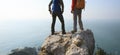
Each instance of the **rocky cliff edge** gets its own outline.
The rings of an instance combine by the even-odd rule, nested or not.
[[[38,55],[93,55],[94,50],[95,46],[95,42],[93,32],[90,30],[88,29],[84,31],[80,31],[73,34],[69,32],[67,32],[67,34],[62,35],[61,32],[57,32],[55,35],[51,35],[47,37],[41,47],[41,49]]]

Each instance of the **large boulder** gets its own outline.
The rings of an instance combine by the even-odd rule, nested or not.
[[[91,30],[87,30],[85,31],[80,31],[73,34],[69,32],[66,34],[62,35],[61,32],[57,32],[55,35],[51,35],[47,37],[41,47],[41,49],[38,55],[93,55],[95,44],[94,38],[93,34]]]

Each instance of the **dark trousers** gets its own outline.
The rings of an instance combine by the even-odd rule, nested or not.
[[[52,20],[51,31],[53,35],[55,31],[55,30],[54,26],[55,28],[56,17],[58,16],[59,19],[61,23],[62,33],[66,32],[65,31],[65,27],[64,20],[63,16],[61,12],[53,12],[52,15]]]

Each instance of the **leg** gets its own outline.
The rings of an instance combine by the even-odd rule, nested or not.
[[[79,10],[80,13],[78,15],[79,20],[78,21],[80,29],[81,30],[85,30],[83,28],[83,24],[81,18],[81,16],[82,10]]]
[[[66,34],[65,29],[64,19],[62,14],[60,13],[58,13],[58,17],[61,23],[62,28],[61,26],[62,30],[62,34]]]
[[[55,31],[54,27],[55,27],[56,18],[56,14],[54,12],[52,15],[52,19],[51,30],[51,34],[53,35]]]
[[[77,16],[76,11],[74,11],[73,16],[73,29],[76,33],[77,29]]]

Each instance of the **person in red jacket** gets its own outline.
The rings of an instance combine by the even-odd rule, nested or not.
[[[77,15],[78,17],[78,21],[80,28],[80,30],[84,30],[83,25],[81,18],[82,9],[84,8],[78,8],[76,7],[77,1],[78,0],[72,0],[72,5],[71,6],[72,10],[71,8],[71,13],[73,13],[73,30],[71,31],[72,33],[77,32]]]

